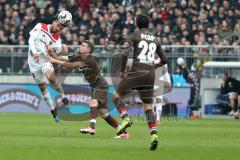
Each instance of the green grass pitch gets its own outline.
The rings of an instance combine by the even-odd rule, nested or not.
[[[170,120],[164,119],[159,127],[159,148],[153,152],[149,151],[149,134],[147,126],[144,121],[135,121],[134,125],[129,129],[130,139],[112,139],[115,135],[115,130],[110,127],[103,121],[98,118],[97,127],[97,134],[93,136],[89,135],[82,135],[78,132],[80,127],[84,127],[87,122],[65,122],[55,123],[50,115],[38,114],[8,113],[0,113],[0,160],[88,160],[189,160],[240,160],[240,120],[215,120],[211,119],[191,120]]]

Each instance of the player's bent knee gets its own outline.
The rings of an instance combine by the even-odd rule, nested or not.
[[[47,90],[46,87],[46,83],[39,83],[38,85],[43,95]]]
[[[119,98],[120,96],[120,95],[117,91],[114,95],[113,93],[112,99]]]
[[[92,99],[89,101],[88,102],[89,107],[94,108],[96,108],[98,106],[98,102],[97,99]]]
[[[230,100],[235,100],[236,98],[236,96],[234,95],[232,95],[230,96],[229,97]]]
[[[44,75],[45,75],[48,80],[52,79],[56,79],[55,76],[54,68],[52,67],[44,67],[42,70]]]
[[[107,109],[103,108],[98,108],[98,111],[102,119],[103,118],[104,119],[109,115]]]

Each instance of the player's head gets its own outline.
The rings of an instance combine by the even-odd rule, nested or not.
[[[85,40],[81,42],[79,49],[79,53],[82,54],[91,54],[92,53],[94,49],[94,45],[91,41],[87,40]]]
[[[60,23],[57,21],[53,21],[51,28],[51,32],[56,33],[58,33],[62,31],[62,28],[63,30],[65,26]]]
[[[222,80],[225,82],[228,78],[228,73],[222,73]]]
[[[51,30],[53,33],[57,33],[59,32],[65,27],[70,24],[72,20],[72,16],[70,12],[67,11],[63,11],[59,13],[57,18],[52,24]]]
[[[136,18],[136,24],[139,29],[146,28],[148,28],[150,20],[150,19],[147,15],[140,13],[142,14],[138,14]]]

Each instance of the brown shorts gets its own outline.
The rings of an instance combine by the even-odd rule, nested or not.
[[[92,99],[96,99],[98,102],[98,108],[107,108],[108,94],[108,90],[109,88],[107,82],[104,78],[100,78],[96,81],[97,82],[91,85],[91,89]]]
[[[152,98],[153,98],[154,85],[155,75],[155,70],[153,69],[148,70],[140,69],[136,69],[136,71],[134,70],[130,71],[127,75],[127,77],[122,80],[119,85],[117,91],[121,96],[124,96],[131,92],[132,90],[136,90],[139,92],[141,100],[143,101],[143,103],[151,104],[153,102]]]

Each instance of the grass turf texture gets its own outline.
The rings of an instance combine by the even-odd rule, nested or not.
[[[85,126],[87,122],[65,122],[55,123],[50,115],[36,114],[10,113],[0,113],[0,160],[65,160],[69,159],[78,160],[146,160],[185,160],[189,159],[194,160],[239,160],[240,156],[240,120],[215,120],[211,119],[191,120],[163,120],[159,128],[159,148],[154,152],[149,151],[149,141],[150,137],[146,123],[142,121],[136,121],[133,126],[129,129],[130,139],[126,140],[122,139],[113,139],[116,131],[111,128],[103,121],[98,118],[97,129],[97,134],[93,136],[89,135],[83,135],[79,134],[79,128]]]

